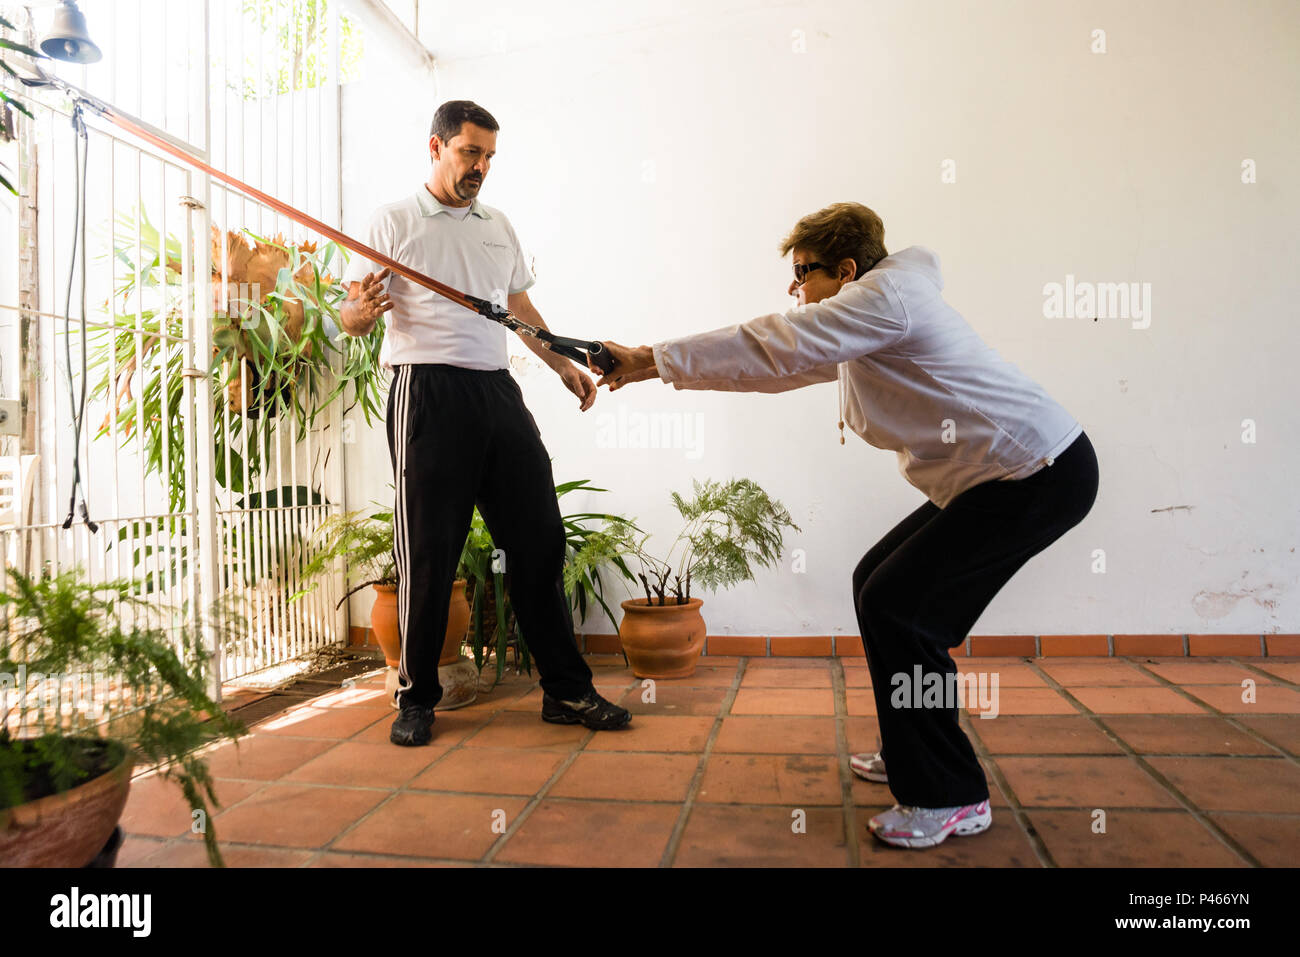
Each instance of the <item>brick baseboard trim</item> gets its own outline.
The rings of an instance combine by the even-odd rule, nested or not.
[[[1300,634],[1237,635],[1211,634],[1117,634],[1113,635],[972,635],[950,652],[955,657],[1043,657],[1066,656],[1093,657],[1300,657]],[[707,637],[703,655],[765,657],[864,657],[860,636],[740,636],[720,635]],[[619,654],[622,649],[617,634],[578,635],[583,652],[590,654]]]
[[[1062,656],[1103,657],[1300,657],[1300,634],[1234,635],[1218,634],[1117,634],[1111,635],[972,635],[950,652],[955,657],[1045,657]],[[761,657],[864,657],[861,639],[856,635],[820,636],[746,636],[719,635],[707,637],[703,655]],[[578,634],[579,647],[587,654],[619,654],[623,651],[617,634]],[[356,625],[349,629],[349,645],[376,645],[371,628]]]

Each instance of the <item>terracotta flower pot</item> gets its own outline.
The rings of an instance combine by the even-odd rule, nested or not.
[[[93,861],[112,835],[126,803],[134,757],[119,744],[110,742],[115,763],[109,770],[67,791],[47,796],[10,809],[7,823],[0,823],[0,865],[8,867],[42,867],[81,868]]]
[[[439,662],[440,666],[455,664],[460,657],[462,645],[467,635],[471,613],[470,606],[466,596],[467,579],[458,579],[454,582],[450,603],[448,619],[442,653]]]
[[[644,599],[629,599],[620,603],[625,613],[619,630],[622,644],[636,677],[662,679],[687,677],[693,674],[705,641],[706,627],[700,612],[703,599],[693,598],[683,604],[651,605]]]
[[[400,663],[401,637],[398,625],[396,591],[395,586],[374,585],[375,599],[371,612],[371,627],[389,667],[398,667]],[[449,612],[442,654],[439,661],[440,666],[454,663],[459,658],[462,644],[469,626],[470,608],[465,594],[466,580],[459,579],[454,582],[449,607]]]
[[[389,667],[397,668],[400,664],[401,642],[398,621],[396,590],[395,586],[377,584],[372,586],[375,593],[375,598],[371,613],[371,628]]]

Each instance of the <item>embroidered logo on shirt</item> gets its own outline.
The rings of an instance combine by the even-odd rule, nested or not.
[[[508,249],[510,248],[508,244],[483,240],[483,245],[491,247],[504,249]]]

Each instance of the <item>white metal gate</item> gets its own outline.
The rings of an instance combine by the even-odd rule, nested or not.
[[[216,394],[209,373],[217,326],[261,296],[242,286],[232,271],[238,248],[228,235],[283,236],[300,251],[314,238],[267,209],[87,114],[86,258],[68,301],[74,197],[72,105],[49,93],[36,96],[5,83],[32,107],[36,121],[18,117],[19,140],[9,146],[19,165],[18,264],[0,290],[0,390],[13,388],[25,403],[19,435],[0,437],[0,555],[29,575],[81,567],[93,582],[128,577],[155,603],[160,626],[176,627],[223,595],[244,597],[245,626],[239,639],[207,632],[224,680],[249,674],[346,638],[346,609],[334,608],[342,590],[342,568],[303,601],[289,602],[318,524],[344,508],[341,401],[320,408],[316,400],[286,387],[305,415],[269,414],[247,365],[226,368],[238,385]],[[339,94],[344,26],[334,0],[112,0],[91,23],[106,59],[92,68],[48,63],[46,69],[138,118],[200,158],[334,226],[339,225]],[[79,515],[64,529],[75,454],[94,531]],[[5,468],[16,474],[13,508],[5,510]],[[88,394],[79,438],[74,425],[82,388]],[[83,273],[87,291],[84,312],[77,291]]]

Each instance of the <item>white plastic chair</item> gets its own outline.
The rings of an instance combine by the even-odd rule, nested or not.
[[[17,567],[21,570],[26,561],[19,563],[20,542],[28,537],[16,531],[32,523],[33,493],[39,462],[39,455],[32,454],[19,456],[0,456],[0,535],[7,543],[5,559],[6,567]]]

